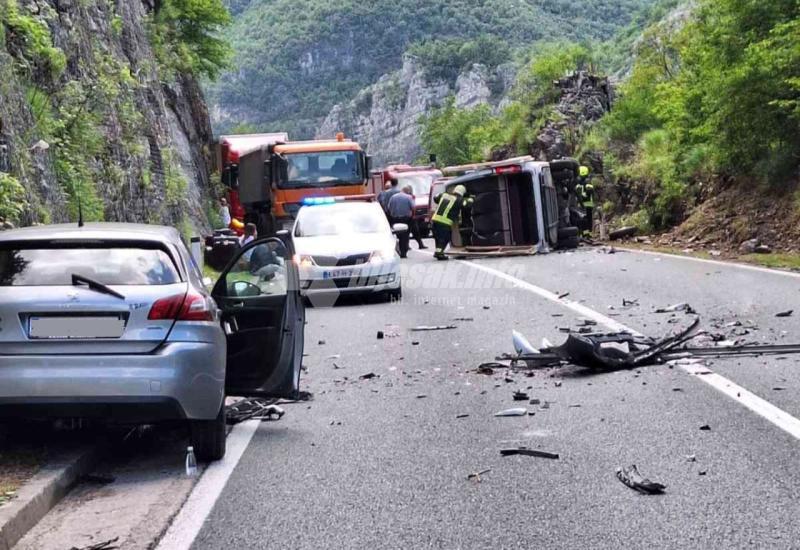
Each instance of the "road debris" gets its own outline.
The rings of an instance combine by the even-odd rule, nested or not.
[[[643,494],[661,494],[665,491],[666,486],[660,483],[651,481],[640,474],[636,465],[632,465],[625,468],[617,468],[616,475],[619,480],[627,486]]]
[[[425,394],[420,394],[415,397],[418,399],[423,399],[429,397]]]
[[[708,425],[704,425],[699,428],[702,431],[711,431],[711,427]]]
[[[788,310],[786,311],[777,313],[776,316],[776,317],[780,318],[784,318],[791,317],[793,313],[793,310]]]
[[[319,340],[318,343],[318,345],[325,345],[326,343],[326,341],[324,340]]]
[[[625,226],[616,230],[609,232],[609,239],[613,241],[614,240],[620,240],[629,237],[635,236],[639,229],[635,226]]]
[[[451,330],[459,328],[454,325],[437,325],[435,326],[421,326],[413,327],[409,330],[413,332],[435,331],[446,330]]]
[[[360,380],[369,380],[378,377],[374,372],[369,372],[359,377]]]
[[[474,318],[470,317],[458,317],[453,319],[454,322],[473,322],[474,320]]]
[[[692,306],[685,302],[676,304],[663,308],[659,308],[655,310],[655,313],[667,313],[684,312],[688,314],[694,314],[696,313]]]
[[[519,354],[534,354],[539,353],[527,340],[522,334],[515,330],[512,330],[512,338],[513,344],[515,351]]]
[[[501,456],[512,456],[517,455],[528,456],[551,459],[555,460],[560,458],[560,454],[520,447],[522,448],[510,449],[501,449],[500,452]]]
[[[630,300],[623,298],[622,302],[622,306],[625,307],[632,307],[639,306],[639,300],[637,299]]]
[[[384,332],[382,331],[377,331],[377,339],[382,340],[380,339],[384,339]]]
[[[469,414],[460,414],[456,416],[456,419],[461,419],[466,418],[470,416]]]
[[[115,550],[121,548],[115,544],[119,541],[119,537],[114,537],[116,538],[102,542],[87,546],[81,547],[71,547],[70,550]]]
[[[569,296],[570,296],[571,293],[569,292],[563,292],[565,293],[561,293],[557,296],[559,300],[563,299]]]
[[[252,419],[265,421],[280,420],[285,413],[284,409],[274,404],[277,400],[272,400],[260,398],[252,398],[239,401],[226,407],[226,419],[228,424],[237,424]]]
[[[491,472],[491,469],[486,469],[479,472],[475,472],[468,475],[466,479],[479,482],[481,481],[481,476]]]
[[[687,462],[696,462],[697,460],[696,455],[692,454],[693,455],[687,455],[685,458]]]
[[[506,417],[525,416],[528,414],[528,410],[525,408],[512,408],[510,409],[503,410],[494,414],[495,417]]]
[[[526,393],[522,391],[515,391],[513,395],[513,400],[516,401],[524,401],[529,400],[529,395]]]

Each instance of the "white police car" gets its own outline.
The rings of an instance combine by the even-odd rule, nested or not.
[[[383,211],[377,203],[329,197],[307,198],[297,216],[293,230],[296,253],[295,260],[299,268],[301,293],[314,301],[314,297],[319,295],[338,296],[344,294],[360,293],[379,294],[389,299],[398,299],[401,295],[400,258],[396,250],[396,239]]]

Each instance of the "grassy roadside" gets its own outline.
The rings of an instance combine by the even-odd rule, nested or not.
[[[24,446],[18,449],[0,451],[0,507],[13,499],[19,487],[34,476],[45,462],[46,452],[42,447],[34,446],[28,448]]]
[[[624,242],[622,243],[606,243],[617,247],[656,252],[685,257],[692,257],[704,259],[760,266],[774,269],[792,271],[800,271],[800,253],[743,254],[745,255],[725,253],[716,256],[707,250],[694,250],[687,252],[681,248],[658,245],[650,245],[634,242]]]

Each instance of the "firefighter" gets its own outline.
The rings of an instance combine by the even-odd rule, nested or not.
[[[452,228],[454,224],[458,223],[462,208],[471,206],[473,199],[469,198],[465,198],[466,192],[466,188],[462,185],[458,185],[453,189],[452,194],[447,192],[440,194],[433,199],[437,207],[431,219],[432,223],[432,228],[435,241],[435,252],[434,257],[438,260],[448,260],[444,253],[452,238]]]
[[[594,187],[591,181],[589,168],[585,166],[580,166],[579,171],[579,181],[575,188],[578,200],[583,208],[585,213],[583,231],[584,235],[590,236],[593,229],[593,211],[595,206],[594,195]]]

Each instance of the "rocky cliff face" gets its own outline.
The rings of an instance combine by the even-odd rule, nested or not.
[[[608,78],[596,76],[585,71],[578,71],[553,83],[559,90],[560,97],[552,113],[538,134],[535,142],[531,147],[530,154],[541,160],[551,160],[574,155],[578,145],[587,131],[611,109],[613,98],[613,88]]]
[[[423,154],[419,137],[419,118],[442,104],[451,95],[455,96],[457,106],[467,108],[487,103],[499,108],[514,82],[515,73],[512,66],[504,65],[491,72],[485,66],[477,64],[460,75],[454,85],[442,80],[428,80],[424,70],[414,57],[406,55],[400,71],[383,76],[377,83],[363,90],[351,102],[335,106],[317,132],[317,137],[330,137],[340,130],[359,142],[373,157],[376,166],[397,162],[413,162]]]
[[[147,18],[154,8],[153,0],[0,0],[0,215],[22,224],[75,221],[79,202],[87,219],[158,223],[178,226],[185,232],[207,228],[208,222],[205,212],[210,193],[208,147],[211,131],[201,89],[189,75],[169,74],[158,66],[148,35]]]

